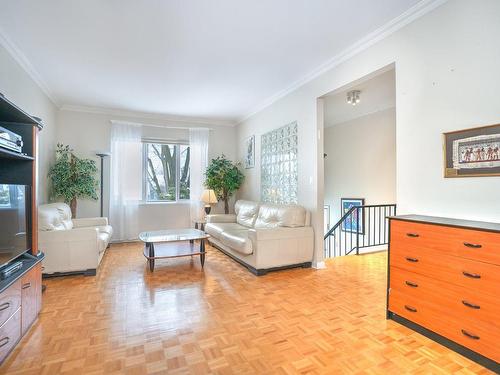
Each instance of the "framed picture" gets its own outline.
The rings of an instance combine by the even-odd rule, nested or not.
[[[444,178],[463,177],[500,176],[500,124],[492,125],[444,133]]]
[[[357,233],[364,234],[364,216],[362,210],[354,210],[351,215],[348,216],[342,225],[342,231],[347,232],[352,232]],[[352,207],[359,206],[363,206],[365,201],[364,198],[341,198],[341,216],[345,215]]]
[[[253,168],[255,165],[255,134],[245,140],[244,149],[245,150],[244,165],[246,169]]]

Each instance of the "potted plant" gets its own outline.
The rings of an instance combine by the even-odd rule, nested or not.
[[[56,150],[56,159],[55,163],[49,170],[48,176],[52,184],[52,198],[62,198],[71,208],[72,217],[76,217],[77,201],[78,198],[98,200],[97,194],[98,182],[96,175],[97,169],[95,161],[88,159],[78,158],[69,146],[58,143]]]
[[[205,174],[206,178],[205,185],[208,189],[214,190],[218,199],[224,201],[224,210],[227,215],[229,212],[229,198],[239,189],[242,184],[244,179],[244,175],[239,168],[240,164],[238,163],[234,163],[226,158],[223,154],[220,156],[211,160]]]

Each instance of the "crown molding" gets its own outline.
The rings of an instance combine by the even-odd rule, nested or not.
[[[211,119],[196,117],[180,116],[176,116],[164,114],[158,114],[125,110],[109,108],[75,105],[64,105],[59,108],[63,111],[80,112],[129,118],[155,120],[163,121],[170,124],[177,124],[194,125],[227,126],[232,127],[236,125],[235,121],[224,119]]]
[[[397,17],[387,23],[364,37],[330,59],[305,76],[294,82],[286,88],[274,94],[237,121],[238,125],[268,107],[280,99],[295,91],[304,85],[363,51],[380,41],[386,38],[395,32],[450,0],[422,0]]]
[[[4,31],[0,27],[0,44],[8,53],[29,76],[42,91],[56,107],[59,107],[59,102],[57,98],[50,89],[49,87],[28,59],[14,43],[6,35]]]

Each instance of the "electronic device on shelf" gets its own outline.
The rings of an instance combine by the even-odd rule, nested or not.
[[[21,269],[23,265],[22,261],[15,261],[0,269],[0,280],[3,280],[9,277],[13,274]]]
[[[20,153],[22,153],[23,141],[21,136],[11,131],[0,126],[0,147],[13,151]]]

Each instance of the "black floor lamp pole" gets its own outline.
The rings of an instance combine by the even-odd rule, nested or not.
[[[104,164],[104,157],[109,156],[110,154],[106,152],[102,152],[96,154],[100,159],[100,216],[103,217],[103,207],[104,203],[103,198],[103,186],[104,172],[103,168]]]

